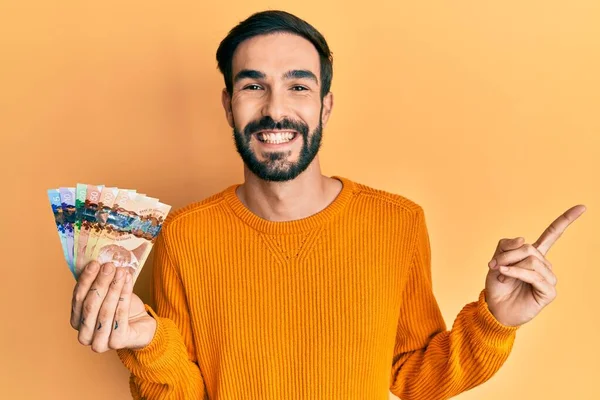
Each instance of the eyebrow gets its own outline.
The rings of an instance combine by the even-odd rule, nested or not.
[[[314,81],[317,85],[319,84],[318,79],[314,73],[308,70],[291,70],[283,74],[282,79],[309,79]],[[247,69],[243,69],[235,75],[234,80],[234,84],[243,79],[263,79],[267,76],[261,71]]]
[[[234,83],[236,83],[240,80],[245,79],[263,79],[266,77],[265,74],[259,71],[255,70],[244,69],[239,72],[238,72],[234,78]]]
[[[314,73],[308,70],[292,70],[287,72],[283,75],[283,79],[302,79],[307,78],[312,80],[317,84],[319,84],[318,80]]]

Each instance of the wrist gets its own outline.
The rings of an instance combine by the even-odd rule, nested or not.
[[[145,304],[145,313],[139,317],[134,321],[131,322],[131,324],[135,323],[136,327],[135,328],[139,334],[139,335],[135,343],[128,347],[128,349],[138,351],[147,349],[155,339],[158,328],[158,316],[154,312],[151,307]]]

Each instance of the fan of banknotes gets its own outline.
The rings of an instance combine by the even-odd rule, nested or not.
[[[129,269],[135,282],[161,229],[163,223],[172,206],[158,202],[158,199],[139,194],[135,190],[86,184],[77,184],[76,187],[63,187],[48,190],[48,196],[54,216],[65,259],[76,280],[89,261],[95,260],[101,263],[112,262],[115,266]]]

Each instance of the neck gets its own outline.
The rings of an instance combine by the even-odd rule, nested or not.
[[[242,203],[252,212],[262,218],[271,221],[291,221],[309,217],[323,210],[335,199],[341,190],[342,184],[337,180],[321,175],[318,159],[316,157],[306,170],[293,180],[284,182],[271,182],[260,179],[245,167],[244,173],[245,181],[238,189],[236,194]]]

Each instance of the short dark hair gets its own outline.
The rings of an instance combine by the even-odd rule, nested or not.
[[[234,53],[239,44],[245,40],[256,36],[280,32],[285,32],[295,34],[304,38],[311,42],[319,53],[320,61],[321,100],[330,90],[333,73],[333,60],[332,53],[323,35],[307,22],[290,13],[279,10],[270,10],[255,13],[229,31],[228,35],[222,40],[217,50],[216,55],[219,69],[223,75],[227,91],[231,95],[233,90],[232,61]]]

